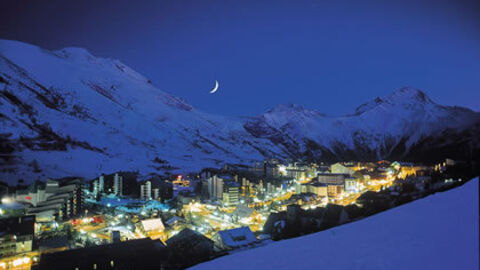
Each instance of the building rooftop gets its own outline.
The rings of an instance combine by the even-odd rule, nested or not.
[[[246,227],[242,227],[228,230],[219,231],[218,234],[224,245],[234,248],[234,247],[238,247],[242,246],[249,245],[256,242],[257,240],[255,236],[247,225]]]

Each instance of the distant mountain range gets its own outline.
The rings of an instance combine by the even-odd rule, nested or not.
[[[339,117],[326,116],[314,110],[305,109],[297,105],[279,105],[262,115],[245,119],[220,116],[201,112],[180,98],[159,90],[147,79],[117,60],[98,58],[81,48],[67,48],[57,51],[50,51],[31,45],[14,41],[0,40],[0,180],[12,182],[23,179],[27,182],[48,177],[77,176],[91,178],[116,171],[137,171],[142,175],[198,170],[204,167],[217,167],[226,163],[249,165],[256,161],[272,157],[283,159],[302,159],[315,161],[398,159],[416,161],[436,161],[446,157],[470,159],[480,157],[480,113],[464,108],[438,105],[418,89],[403,88],[386,97],[379,98],[359,106],[353,114]]]

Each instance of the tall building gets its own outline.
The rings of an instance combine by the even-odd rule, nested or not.
[[[268,182],[267,181],[266,190],[267,194],[273,194],[275,191],[275,187],[272,183]]]
[[[118,196],[122,196],[123,184],[123,177],[117,173],[115,173],[114,178],[113,193]]]
[[[215,175],[208,179],[208,186],[209,198],[212,199],[222,200],[223,198],[223,179],[218,177]]]
[[[223,186],[223,203],[229,206],[237,205],[239,204],[240,188],[240,184],[236,182],[226,182]]]
[[[96,195],[104,192],[105,186],[104,175],[101,175],[99,178],[94,180],[93,185],[93,193]]]
[[[153,188],[152,191],[152,197],[154,200],[158,200],[160,196],[159,188]]]
[[[84,205],[83,182],[81,179],[71,178],[63,178],[65,179],[56,180],[48,179],[46,183],[44,199],[40,201],[35,205],[28,209],[27,213],[30,214],[35,215],[37,220],[49,220],[58,219],[62,220],[83,214]]]
[[[146,181],[145,183],[141,185],[140,194],[140,198],[143,200],[151,200],[152,198],[152,194],[151,183],[150,181]]]

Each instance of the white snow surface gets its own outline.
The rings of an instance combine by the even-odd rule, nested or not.
[[[354,151],[359,145],[377,153],[377,159],[383,159],[398,143],[405,143],[405,153],[415,143],[425,137],[438,135],[446,129],[462,130],[476,122],[480,121],[480,113],[464,108],[452,106],[442,106],[434,102],[421,90],[405,87],[385,97],[373,100],[358,107],[354,114],[342,116],[328,116],[314,110],[307,109],[295,104],[283,105],[278,105],[271,110],[250,120],[249,125],[256,128],[261,137],[267,137],[276,132],[285,138],[292,139],[299,147],[300,151],[306,150],[305,140],[310,140],[330,150],[335,154],[335,146],[341,146]],[[334,101],[341,103],[342,99]]]
[[[433,195],[370,217],[360,221],[351,223],[325,231],[293,239],[276,242],[270,245],[226,256],[192,267],[191,270],[216,269],[273,269],[277,270],[326,269],[332,270],[347,269],[446,269],[479,269],[479,184],[477,178],[458,188]]]
[[[171,166],[185,172],[198,170],[204,167],[218,167],[226,163],[237,163],[250,164],[267,156],[281,154],[280,150],[268,140],[255,138],[243,128],[241,120],[208,114],[197,110],[183,100],[158,89],[142,76],[117,60],[98,58],[81,48],[67,48],[53,52],[31,45],[15,41],[0,40],[0,75],[7,83],[0,82],[0,90],[9,93],[33,108],[33,116],[28,115],[6,97],[0,95],[0,113],[7,117],[0,117],[1,134],[10,134],[9,140],[27,138],[37,142],[39,132],[30,126],[34,123],[47,126],[62,138],[70,138],[79,142],[85,142],[100,151],[93,151],[77,145],[68,145],[66,150],[32,150],[27,147],[16,152],[11,167],[3,166],[4,170],[0,172],[0,179],[13,182],[20,178],[27,182],[48,177],[60,177],[74,175],[93,178],[102,173],[111,173],[117,171],[139,171],[143,174],[169,171]],[[63,100],[51,108],[45,104],[44,99],[54,101],[57,96]],[[36,173],[28,164],[35,160],[42,171]],[[168,162],[161,164],[152,161],[157,158]]]
[[[0,151],[7,151],[12,146],[17,149],[12,153],[0,153],[0,180],[14,183],[21,178],[27,183],[49,177],[79,176],[92,179],[103,173],[108,174],[119,171],[138,171],[142,177],[154,173],[197,171],[205,167],[220,167],[226,163],[250,165],[254,162],[271,157],[279,158],[298,157],[307,149],[306,141],[311,140],[334,153],[340,144],[345,149],[366,148],[378,152],[378,158],[383,158],[397,144],[408,138],[405,143],[407,148],[424,136],[439,134],[447,128],[462,129],[480,120],[480,113],[462,108],[437,105],[419,90],[404,88],[386,97],[374,100],[359,107],[355,114],[337,117],[326,116],[314,110],[305,109],[297,105],[278,105],[272,110],[258,117],[247,120],[208,114],[196,109],[182,99],[160,90],[146,78],[117,60],[95,57],[83,48],[67,48],[53,52],[31,45],[16,41],[0,40]],[[289,140],[296,153],[266,135],[271,128]],[[255,131],[244,128],[250,125]]]

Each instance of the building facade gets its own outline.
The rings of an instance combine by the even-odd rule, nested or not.
[[[223,198],[223,179],[215,175],[208,179],[208,188],[209,198],[211,199],[222,200]]]
[[[152,195],[151,182],[149,181],[147,181],[143,184],[141,184],[140,189],[140,199],[145,200],[150,200],[152,199]]]
[[[28,216],[16,217],[0,219],[0,258],[12,256],[23,253],[32,251],[33,248],[35,216]]]

